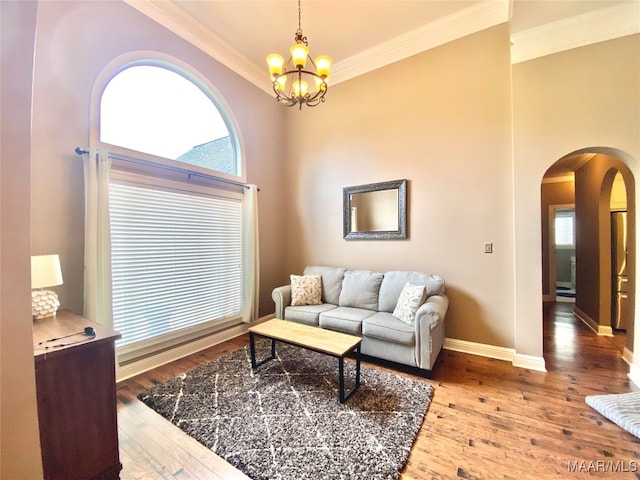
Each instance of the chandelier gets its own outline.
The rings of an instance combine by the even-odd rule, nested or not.
[[[276,54],[269,54],[266,59],[277,101],[289,107],[297,105],[302,109],[303,104],[312,107],[325,101],[325,95],[328,88],[328,81],[329,71],[332,61],[330,57],[325,55],[316,57],[315,63],[309,54],[307,37],[303,35],[301,27],[301,0],[298,0],[298,28],[295,34],[295,44],[291,47],[289,59],[285,65],[283,56]],[[306,69],[307,61],[313,66],[313,70]]]

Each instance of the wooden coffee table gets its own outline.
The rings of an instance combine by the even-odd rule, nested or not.
[[[338,358],[339,380],[339,400],[342,404],[353,395],[360,385],[360,346],[362,339],[356,336],[333,331],[289,321],[277,319],[272,319],[249,328],[251,363],[253,369],[275,358],[276,354],[275,345],[275,340],[333,356]],[[356,375],[354,387],[345,395],[344,386],[344,356],[355,350],[356,364]],[[255,354],[255,335],[271,339],[271,355],[257,363]]]

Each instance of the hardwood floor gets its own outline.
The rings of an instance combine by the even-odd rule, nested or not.
[[[591,394],[630,392],[631,388],[627,366],[620,356],[620,338],[598,337],[572,315],[573,304],[547,303],[544,307],[544,355],[548,372],[544,373],[515,368],[508,362],[449,351],[442,351],[430,381],[434,386],[434,396],[401,478],[405,480],[443,479],[531,479],[600,477],[605,478],[640,478],[640,440],[610,422],[586,405],[584,397]],[[247,479],[245,476],[135,399],[138,392],[248,344],[248,336],[243,336],[118,384],[118,414],[122,466],[121,479]]]

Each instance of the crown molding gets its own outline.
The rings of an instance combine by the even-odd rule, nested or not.
[[[510,0],[497,0],[479,3],[370,48],[342,61],[335,63],[332,68],[331,85],[337,84],[444,44],[510,20]],[[511,36],[511,47],[512,64],[518,63],[559,52],[640,32],[640,2],[629,2],[601,9],[520,32]],[[186,13],[172,2],[164,0],[122,0],[127,4],[195,46],[268,94],[272,94],[272,85],[264,70],[253,63],[232,46],[210,31],[199,21]]]
[[[477,4],[371,48],[333,65],[331,77],[331,85],[339,83],[443,44],[507,21],[509,12],[509,0],[496,0]],[[233,47],[204,27],[204,25],[171,2],[164,0],[123,0],[129,5],[206,53],[265,92],[272,94],[273,88],[265,69],[259,68]]]
[[[259,88],[269,94],[273,93],[273,87],[266,70],[260,68],[250,61],[236,49],[206,28],[201,22],[186,13],[172,2],[164,0],[122,0],[129,5],[198,48]]]
[[[497,0],[499,1],[483,2],[442,18],[368,49],[333,65],[331,76],[331,84],[336,84],[404,59],[452,41],[505,22],[509,21],[509,0]]]
[[[512,44],[512,65],[555,53],[634,34],[640,33],[640,2],[628,2],[593,11],[523,31],[511,36]]]

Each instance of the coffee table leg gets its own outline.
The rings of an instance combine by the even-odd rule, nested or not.
[[[339,357],[339,397],[340,403],[345,403],[356,391],[360,385],[360,344],[357,345],[356,352],[356,373],[355,384],[351,390],[345,395],[344,386],[344,357]]]
[[[358,388],[360,384],[360,380],[361,364],[360,354],[361,344],[358,344],[356,351],[356,388]]]
[[[271,352],[270,356],[258,362],[256,361],[255,342],[255,335],[253,332],[249,332],[251,363],[252,369],[256,369],[259,366],[267,362],[276,358],[276,354],[275,339],[271,339]]]

